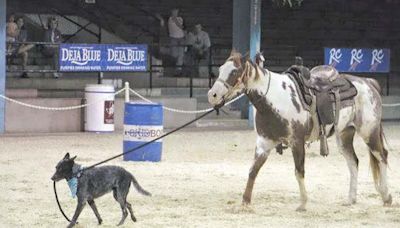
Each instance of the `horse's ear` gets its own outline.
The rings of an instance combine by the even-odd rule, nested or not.
[[[72,160],[72,161],[76,159],[77,156],[72,157],[70,160]]]
[[[70,158],[70,154],[67,152],[64,157],[64,159],[69,159]]]
[[[265,61],[265,59],[262,52],[258,52],[255,57],[255,63],[259,66],[263,68],[263,64]]]
[[[239,53],[236,49],[237,48],[232,48],[230,55],[231,56],[235,55]]]

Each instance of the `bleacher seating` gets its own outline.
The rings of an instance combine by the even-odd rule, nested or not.
[[[400,38],[400,28],[396,25],[400,24],[400,17],[392,16],[400,9],[400,5],[392,5],[372,0],[352,0],[348,1],[338,0],[323,0],[319,1],[304,1],[300,9],[276,8],[271,1],[262,1],[262,42],[261,46],[267,58],[267,66],[276,71],[280,71],[291,65],[296,54],[303,57],[305,64],[311,67],[323,63],[323,47],[328,46],[359,47],[387,47],[392,49],[392,64],[393,74],[400,74],[400,57],[398,42]],[[179,7],[186,26],[190,27],[197,22],[202,23],[205,29],[210,35],[212,43],[231,46],[232,40],[232,0],[205,0],[201,1],[195,0],[178,1],[174,0],[157,0],[153,1],[143,0],[116,0],[112,1],[98,0],[96,5],[82,7],[74,1],[59,1],[50,5],[50,0],[46,0],[50,6],[33,7],[29,3],[22,5],[12,1],[9,5],[10,8],[15,7],[27,13],[52,13],[51,9],[56,3],[59,10],[66,14],[79,16],[101,26],[130,43],[138,43],[145,42],[150,44],[155,41],[154,35],[158,33],[158,23],[152,15],[159,12],[166,20],[172,7]],[[215,50],[213,58],[214,63],[223,63],[230,51],[228,50]],[[400,79],[391,76],[390,84],[400,85]]]

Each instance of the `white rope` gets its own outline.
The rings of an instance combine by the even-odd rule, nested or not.
[[[395,103],[391,104],[382,104],[383,107],[395,107],[400,106],[400,103]]]
[[[163,109],[167,110],[167,111],[180,113],[189,114],[195,114],[204,113],[213,110],[213,108],[211,108],[200,110],[182,110],[169,107],[163,106]],[[154,104],[155,102],[152,101],[146,98],[134,90],[130,88],[130,92],[131,92],[138,97],[144,101],[145,101],[148,103]],[[241,94],[241,95],[230,101],[225,104],[224,106],[228,105],[236,101],[241,98],[245,94]]]
[[[49,107],[34,105],[22,102],[5,96],[0,94],[0,97],[6,100],[23,106],[35,109],[43,110],[56,111],[64,111],[78,109],[86,107],[94,104],[104,100],[104,98],[100,99],[97,100],[91,103],[87,104],[78,105],[74,106],[62,107]],[[126,89],[124,88],[114,93],[113,95],[116,95],[123,92]]]

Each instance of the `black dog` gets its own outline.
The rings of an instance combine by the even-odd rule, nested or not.
[[[131,181],[138,192],[144,195],[150,196],[151,194],[143,189],[138,183],[132,174],[120,167],[114,166],[105,166],[92,168],[81,172],[81,167],[73,161],[76,157],[71,158],[68,152],[63,159],[57,164],[55,174],[50,178],[54,181],[58,181],[64,179],[68,181],[75,181],[77,188],[76,192],[78,204],[72,220],[68,226],[68,227],[72,227],[76,224],[78,217],[86,203],[87,202],[93,210],[98,220],[98,224],[102,224],[102,220],[97,210],[94,199],[99,197],[109,192],[113,191],[113,195],[116,201],[120,204],[122,211],[122,218],[118,225],[122,225],[128,214],[127,209],[129,210],[132,220],[136,223],[136,219],[133,213],[131,205],[126,199],[128,194],[131,183]]]

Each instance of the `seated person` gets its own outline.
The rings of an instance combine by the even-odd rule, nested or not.
[[[198,77],[199,75],[199,64],[200,60],[205,59],[207,59],[209,55],[209,50],[211,46],[210,39],[208,33],[202,30],[202,25],[200,24],[196,24],[194,28],[193,32],[189,33],[188,35],[187,42],[189,47],[188,52],[189,52],[189,56],[191,59],[191,64],[187,64],[189,65],[193,65],[193,77]]]
[[[15,15],[13,14],[11,15],[10,16],[8,21],[6,24],[6,32],[7,52],[7,56],[10,55],[11,55],[13,44],[10,44],[10,42],[15,42],[18,34],[18,27],[15,21]]]
[[[23,44],[17,43],[15,44],[11,44],[9,48],[8,49],[8,55],[12,57],[17,57],[21,56],[22,58],[22,69],[25,70],[28,62],[28,51],[34,47],[34,45],[32,44]],[[14,42],[26,42],[27,40],[28,35],[27,31],[24,26],[24,20],[22,17],[17,19],[17,28],[15,32],[16,34]],[[28,77],[27,73],[23,72],[21,76],[21,77],[26,78]]]
[[[62,42],[62,36],[61,32],[57,29],[58,25],[58,22],[56,18],[52,17],[50,17],[47,24],[48,26],[45,31],[44,36],[44,41],[52,43],[57,44]],[[58,70],[59,56],[59,49],[58,45],[44,45],[43,49],[42,50],[43,55],[54,58],[53,59],[53,66],[55,70]],[[60,73],[56,72],[52,75],[56,78],[60,77]]]

